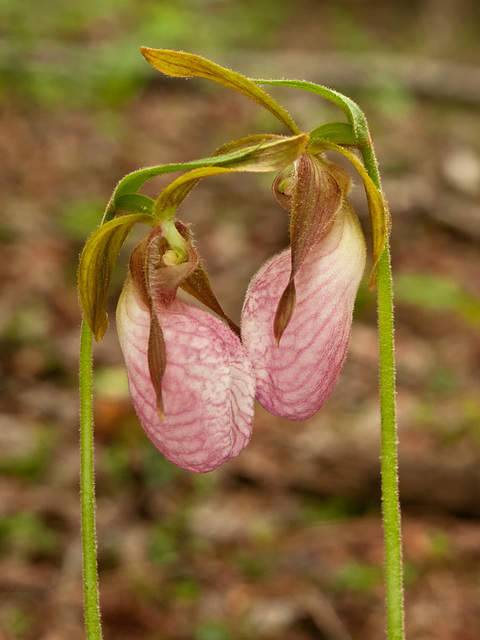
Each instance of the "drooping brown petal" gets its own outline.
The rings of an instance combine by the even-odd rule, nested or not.
[[[130,257],[129,268],[129,274],[144,304],[148,307],[150,304],[150,297],[146,275],[146,266],[148,246],[150,238],[150,234],[147,234],[133,250]]]
[[[328,232],[340,207],[343,195],[342,190],[337,180],[324,161],[307,153],[300,157],[297,162],[295,187],[293,193],[290,227],[290,233],[292,253],[292,277],[296,273],[311,248],[317,244]]]
[[[163,235],[161,224],[154,227],[140,242],[131,254],[129,273],[129,277],[135,286],[135,290],[145,306],[150,311],[150,326],[148,340],[147,355],[148,367],[152,385],[156,395],[156,403],[159,419],[164,420],[164,410],[162,392],[162,382],[166,365],[166,353],[164,337],[155,309],[158,304],[170,304],[175,300],[178,287],[196,268],[198,264],[198,257],[190,241],[190,234],[186,226],[178,222],[178,231],[181,237],[185,237],[187,256],[187,260],[176,264],[176,255]]]
[[[295,162],[295,173],[288,174],[284,172],[274,185],[277,199],[286,208],[290,208],[291,270],[289,281],[279,301],[274,321],[274,334],[278,345],[285,329],[292,318],[295,308],[295,289],[294,278],[310,252],[328,233],[341,206],[347,181],[343,171],[339,173],[332,171],[328,162],[306,153]]]
[[[211,286],[206,272],[195,251],[192,241],[192,235],[190,231],[189,226],[177,220],[175,224],[178,231],[186,242],[191,254],[194,254],[196,261],[196,268],[192,271],[189,267],[189,274],[180,282],[179,286],[187,293],[191,295],[227,322],[229,326],[236,335],[240,336],[240,329],[225,313],[215,295]],[[162,260],[165,262],[165,255]]]
[[[162,393],[162,381],[167,363],[165,342],[162,330],[153,306],[150,311],[150,329],[148,343],[148,366],[151,380],[156,396],[156,405],[159,419],[162,421],[164,418],[164,409]]]
[[[240,328],[227,316],[216,297],[211,286],[206,272],[201,262],[199,262],[196,270],[192,273],[181,283],[180,287],[187,293],[191,295],[227,322],[229,326],[236,335],[240,337]]]
[[[294,280],[292,277],[285,288],[278,304],[274,320],[273,326],[275,341],[278,347],[281,338],[292,317],[295,310],[296,302],[296,293]]]
[[[372,267],[368,283],[370,289],[374,288],[376,281],[376,266],[383,252],[391,227],[390,215],[388,205],[382,191],[373,181],[361,161],[354,152],[345,147],[326,140],[318,140],[313,142],[309,148],[311,153],[320,153],[326,150],[331,150],[339,152],[347,158],[354,166],[362,179],[364,185],[369,208],[372,234]]]

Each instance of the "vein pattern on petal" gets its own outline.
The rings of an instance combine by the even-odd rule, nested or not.
[[[127,369],[130,391],[137,414],[144,429],[155,446],[173,463],[187,470],[198,472],[210,471],[239,454],[249,441],[252,427],[255,386],[253,372],[247,356],[238,338],[222,321],[203,310],[178,300],[166,305],[157,304],[155,310],[165,338],[167,363],[162,382],[162,389],[165,417],[162,421],[157,412],[155,391],[149,375],[147,350],[150,325],[150,311],[137,294],[132,282],[127,282],[117,307],[117,330]]]

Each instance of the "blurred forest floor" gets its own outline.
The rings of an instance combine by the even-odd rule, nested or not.
[[[97,226],[114,185],[126,173],[140,167],[207,156],[221,143],[258,131],[280,132],[273,118],[242,97],[204,82],[166,80],[149,68],[138,52],[139,45],[190,49],[252,76],[303,77],[343,90],[360,103],[369,118],[393,219],[392,258],[395,278],[401,492],[404,528],[407,632],[409,640],[477,640],[480,621],[480,16],[475,1],[373,2],[288,2],[123,2],[115,6],[105,0],[72,8],[66,3],[5,2],[0,27],[0,181],[2,208],[0,231],[0,640],[75,640],[84,638],[79,527],[77,358],[80,317],[76,291],[77,258],[87,236]],[[159,455],[141,431],[131,404],[112,317],[125,274],[133,237],[120,258],[111,293],[112,326],[95,350],[97,497],[100,586],[106,640],[367,640],[384,638],[375,293],[361,285],[348,358],[337,388],[326,406],[308,422],[292,423],[257,410],[253,440],[240,457],[211,474],[196,476],[177,469]],[[271,177],[235,176],[203,181],[181,208],[179,218],[193,223],[198,246],[217,294],[227,312],[238,319],[248,280],[263,261],[288,243],[288,220],[270,194]],[[273,93],[306,128],[339,117],[335,109],[315,98],[285,89]],[[351,197],[368,235],[366,203],[358,179]],[[155,180],[144,191],[153,197],[167,181]]]

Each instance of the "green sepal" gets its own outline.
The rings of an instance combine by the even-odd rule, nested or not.
[[[152,226],[154,222],[152,215],[141,213],[135,213],[114,219],[96,229],[87,241],[81,255],[78,276],[78,292],[83,315],[97,342],[102,339],[108,327],[107,302],[109,288],[115,264],[122,246],[127,236],[135,224],[144,223]]]
[[[255,83],[261,84],[276,85],[294,88],[307,91],[313,93],[322,97],[337,105],[344,113],[348,121],[352,128],[356,145],[362,145],[371,142],[366,119],[364,113],[360,108],[353,100],[341,93],[324,86],[311,82],[296,80],[256,79],[250,79]]]
[[[242,157],[228,162],[228,166],[206,166],[195,169],[179,177],[164,189],[155,202],[154,215],[160,221],[172,219],[177,208],[200,179],[209,176],[235,172],[270,172],[277,171],[294,162],[303,152],[309,139],[307,133],[291,137],[253,135],[230,143],[221,148],[235,148],[240,144],[243,151],[247,150]],[[264,139],[275,138],[265,144]]]
[[[310,143],[313,143],[318,140],[326,140],[338,144],[356,146],[357,142],[353,128],[351,124],[346,122],[329,122],[319,126],[310,131]]]
[[[308,149],[312,153],[320,153],[327,150],[332,150],[340,153],[346,157],[354,166],[362,179],[364,185],[369,208],[372,233],[372,268],[369,279],[369,287],[374,288],[376,281],[376,267],[385,246],[388,235],[390,231],[390,216],[388,206],[382,192],[377,187],[366,171],[362,163],[356,155],[349,150],[339,145],[323,140],[319,140]]]
[[[155,49],[141,46],[140,51],[145,58],[152,66],[166,75],[175,77],[186,78],[196,77],[208,79],[241,93],[267,109],[276,117],[295,135],[301,132],[288,113],[274,100],[253,81],[238,73],[222,67],[200,56],[183,52],[169,50]]]

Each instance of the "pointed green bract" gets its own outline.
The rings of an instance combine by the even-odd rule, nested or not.
[[[154,204],[154,200],[146,195],[138,193],[127,193],[116,198],[115,203],[116,212],[143,213],[153,214]]]
[[[239,171],[260,172],[268,172],[277,171],[287,166],[296,160],[304,151],[309,141],[309,134],[301,134],[296,136],[267,141],[262,145],[252,150],[249,155],[229,165]],[[251,136],[254,139],[260,136]]]
[[[357,140],[352,125],[346,122],[330,122],[318,126],[310,131],[310,142],[312,143],[317,140],[327,140],[334,143],[344,145],[357,145]]]
[[[289,281],[280,298],[276,311],[273,324],[273,329],[276,345],[279,345],[282,336],[292,317],[295,310],[296,302],[296,292],[294,278],[291,276]]]
[[[193,77],[204,78],[216,82],[243,94],[267,109],[275,116],[294,134],[301,133],[296,124],[285,110],[253,81],[238,73],[222,67],[200,56],[182,52],[145,47],[141,47],[140,51],[147,61],[155,68],[165,74],[174,77],[189,78]]]
[[[250,150],[242,148],[233,152],[220,155],[212,156],[183,163],[172,163],[148,167],[129,173],[123,178],[119,182],[114,192],[115,203],[119,197],[126,194],[135,193],[149,180],[164,174],[173,172],[190,170],[205,166],[213,166],[233,162],[242,158],[250,152]]]
[[[107,304],[108,292],[115,264],[124,241],[134,225],[138,223],[153,224],[152,215],[137,213],[114,219],[98,228],[90,237],[85,245],[81,255],[78,276],[78,289],[83,315],[98,342],[102,339],[108,327]]]

